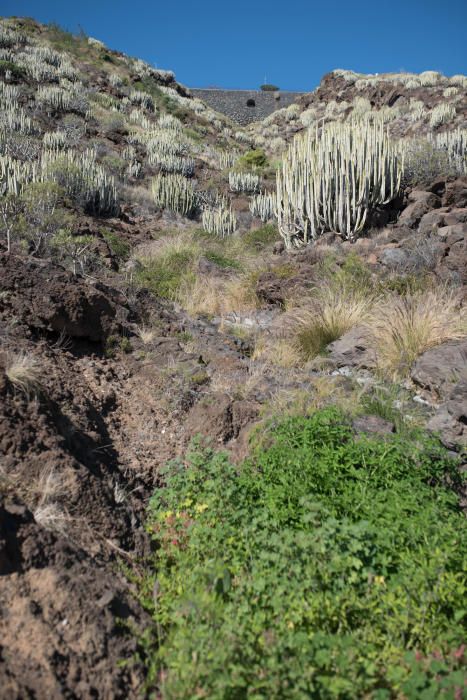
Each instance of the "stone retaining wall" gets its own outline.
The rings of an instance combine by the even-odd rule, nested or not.
[[[277,110],[288,106],[304,93],[298,92],[266,92],[254,90],[233,90],[190,88],[190,92],[193,96],[202,100],[215,110],[227,116],[242,125],[262,120]]]

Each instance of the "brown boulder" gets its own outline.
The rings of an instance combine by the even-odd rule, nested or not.
[[[446,184],[446,189],[442,201],[443,206],[447,206],[459,208],[467,207],[467,177],[463,177]]]
[[[6,301],[14,315],[21,319],[28,327],[64,333],[71,337],[86,338],[93,341],[102,341],[108,335],[118,329],[117,308],[107,295],[88,284],[82,277],[74,275],[52,262],[4,254],[0,258],[0,281],[1,291],[7,292]]]
[[[398,220],[398,224],[403,224],[412,228],[416,226],[424,215],[433,209],[441,207],[441,200],[435,193],[419,190],[415,190],[410,193],[408,198],[409,202],[408,206],[402,211]]]
[[[453,388],[459,381],[467,379],[467,340],[461,340],[442,344],[423,353],[416,362],[411,373],[412,380],[421,387],[434,393],[441,398],[448,398]]]
[[[423,215],[420,221],[418,229],[419,233],[423,235],[428,235],[432,233],[436,232],[436,230],[445,225],[445,220],[446,214],[445,210],[434,210],[436,211],[431,211]]]
[[[328,346],[329,357],[338,367],[345,366],[353,366],[370,369],[375,367],[376,361],[376,356],[365,329],[357,326],[346,333],[339,339],[335,341]]]

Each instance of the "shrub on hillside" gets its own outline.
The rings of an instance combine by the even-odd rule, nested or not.
[[[275,698],[436,697],[462,694],[463,628],[465,584],[461,572],[466,549],[465,522],[453,492],[446,485],[446,476],[458,483],[454,463],[434,441],[419,433],[411,436],[356,437],[345,415],[335,409],[324,409],[307,418],[294,418],[270,425],[249,460],[240,467],[231,465],[226,454],[200,450],[197,444],[184,461],[167,465],[164,484],[151,500],[148,528],[155,543],[153,566],[142,583],[141,596],[154,619],[143,640],[149,688],[166,700],[202,697],[235,698]]]
[[[260,87],[261,91],[268,92],[274,92],[279,90],[279,87],[275,85],[271,84],[262,84]]]

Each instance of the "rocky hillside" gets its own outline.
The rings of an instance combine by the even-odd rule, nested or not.
[[[292,107],[244,130],[191,96],[172,74],[107,48],[100,41],[25,19],[3,19],[0,24],[0,681],[2,698],[93,698],[194,697],[186,690],[163,695],[164,671],[153,669],[147,644],[154,630],[152,605],[157,607],[159,579],[146,577],[147,562],[158,547],[147,511],[151,495],[167,485],[167,463],[184,456],[193,437],[201,434],[238,466],[249,453],[250,436],[264,431],[270,420],[309,416],[332,405],[345,412],[351,435],[398,441],[415,428],[428,432],[456,463],[456,473],[439,477],[453,511],[466,503],[459,479],[467,437],[467,351],[466,326],[467,250],[466,77],[445,78],[432,72],[416,76],[359,76],[340,71],[325,76],[319,88]],[[349,119],[358,113],[389,124],[391,139],[415,137],[393,198],[376,204],[353,242],[331,230],[322,231],[313,244],[290,250],[274,216],[276,173],[287,141],[307,126]]]
[[[467,84],[465,75],[446,77],[434,71],[427,71],[421,74],[404,73],[367,75],[341,70],[336,70],[324,76],[316,90],[300,97],[295,104],[276,112],[249,129],[257,147],[269,148],[278,153],[294,135],[317,123],[321,124],[336,121],[349,121],[355,118],[375,119],[382,120],[387,126],[391,134],[398,138],[405,137],[435,136],[458,128],[465,129],[467,125]]]

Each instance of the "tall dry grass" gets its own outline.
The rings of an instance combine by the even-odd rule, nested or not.
[[[8,378],[15,388],[28,396],[38,394],[42,388],[43,376],[43,368],[37,357],[25,351],[19,351],[19,352],[8,354],[6,361],[5,371]]]
[[[462,306],[459,293],[443,286],[426,291],[402,296],[392,296],[380,301],[374,308],[367,325],[368,331],[376,351],[378,367],[386,374],[395,378],[405,376],[419,355],[429,349],[447,341],[465,337],[467,333],[467,308]]]

